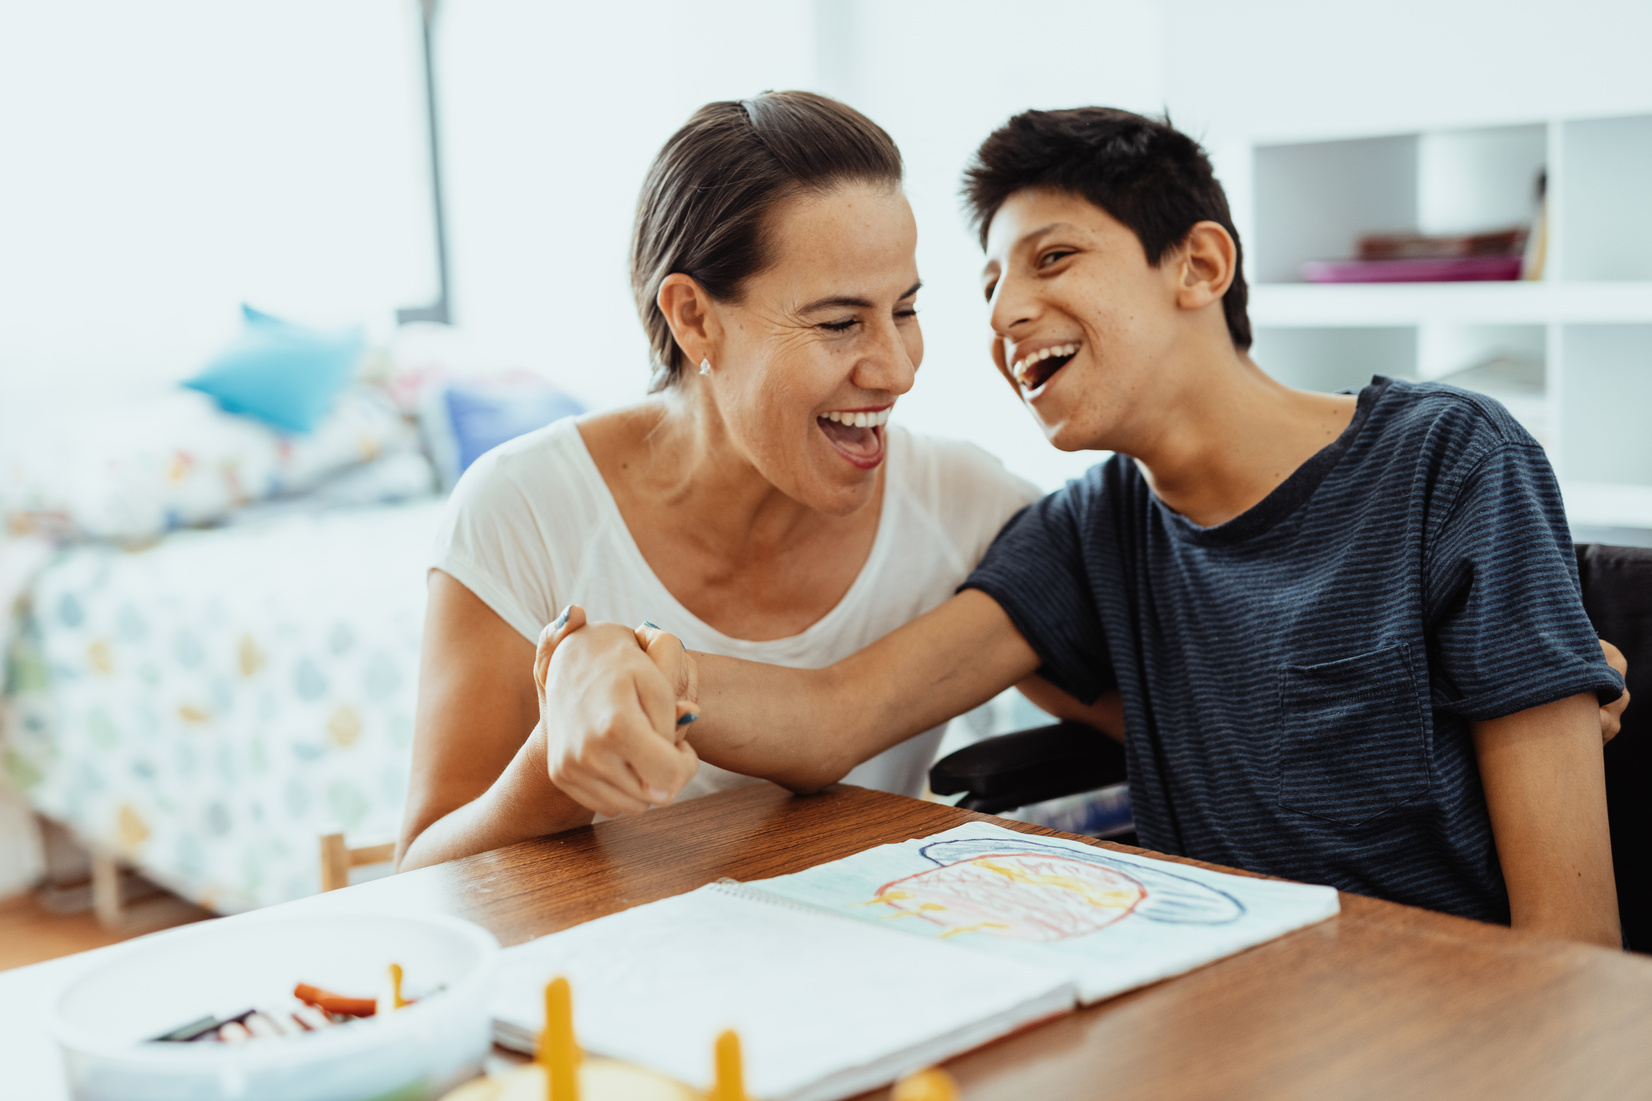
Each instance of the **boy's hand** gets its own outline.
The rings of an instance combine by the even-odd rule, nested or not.
[[[634,630],[636,641],[671,686],[677,701],[677,716],[676,739],[681,741],[689,732],[689,725],[698,719],[698,665],[679,638],[650,623],[645,623]]]
[[[1621,730],[1621,717],[1630,701],[1630,694],[1626,689],[1615,701],[1600,707],[1600,721],[1603,744],[1611,741]],[[1627,679],[1627,661],[1623,654],[1612,644],[1601,638],[1599,641],[1609,665]]]
[[[681,682],[691,694],[695,685],[694,670],[676,639],[655,629],[631,630],[615,624],[587,624],[583,610],[575,606],[542,633],[533,663],[550,779],[567,795],[597,813],[610,816],[641,813],[653,805],[666,805],[697,771],[698,760],[677,719],[693,710],[693,696],[679,700],[673,686]],[[669,681],[646,649],[647,645],[658,649],[660,664],[670,668],[675,678]]]

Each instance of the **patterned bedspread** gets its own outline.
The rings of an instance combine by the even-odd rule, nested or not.
[[[156,880],[212,909],[230,913],[313,893],[318,889],[316,836],[333,822],[359,837],[394,834],[403,808],[413,726],[419,641],[425,602],[424,569],[441,502],[428,500],[412,504],[286,517],[244,527],[177,533],[140,552],[90,545],[67,550],[39,577],[8,657],[5,695],[6,770],[39,811],[114,849]]]

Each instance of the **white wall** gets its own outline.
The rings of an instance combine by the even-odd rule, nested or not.
[[[648,375],[648,350],[630,295],[626,259],[636,197],[648,165],[660,145],[704,102],[815,83],[812,9],[801,0],[723,0],[693,5],[654,0],[617,4],[548,4],[534,0],[455,0],[441,14],[439,59],[457,320],[493,359],[539,370],[599,408],[642,396]]]
[[[427,302],[435,291],[413,5],[405,0],[294,0],[226,3],[221,0],[56,0],[6,4],[0,35],[0,427],[43,391],[72,392],[80,403],[186,376],[237,326],[240,300],[306,320],[388,323],[396,306]]]

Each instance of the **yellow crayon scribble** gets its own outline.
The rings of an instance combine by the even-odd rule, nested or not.
[[[983,921],[967,925],[954,927],[941,934],[939,939],[946,939],[960,934],[989,929],[1009,929],[1008,924],[992,921]]]
[[[925,902],[914,910],[898,910],[893,913],[885,915],[884,920],[892,920],[909,916],[921,916],[927,912],[939,912],[944,911],[948,908],[941,904],[933,902]]]
[[[972,861],[976,866],[1002,875],[1013,882],[1054,887],[1075,893],[1092,906],[1114,909],[1126,909],[1135,904],[1141,895],[1135,890],[1102,890],[1074,876],[1038,873],[1029,872],[1020,868],[996,864],[986,857]]]
[[[913,892],[896,890],[882,893],[870,900],[854,904],[860,906],[868,906],[886,903],[891,903],[908,900],[914,897]]]

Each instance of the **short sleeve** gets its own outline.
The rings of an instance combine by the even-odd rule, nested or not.
[[[555,445],[554,426],[484,454],[461,477],[449,498],[431,550],[430,566],[451,575],[527,640],[536,642],[544,624],[553,619],[559,598],[557,532],[580,527],[582,508]],[[543,471],[542,486],[524,486],[521,474]],[[564,521],[551,531],[546,528],[547,512],[555,513]]]
[[[960,589],[977,589],[995,599],[1043,662],[1039,674],[1086,705],[1117,684],[1086,565],[1082,535],[1087,482],[1082,480],[1025,507],[997,535],[979,565]]]
[[[1423,570],[1435,707],[1475,720],[1501,717],[1584,692],[1594,692],[1603,703],[1616,699],[1624,688],[1620,676],[1607,664],[1583,606],[1576,564],[1559,489],[1546,457],[1536,444],[1513,442],[1495,448],[1471,467],[1428,543]]]

